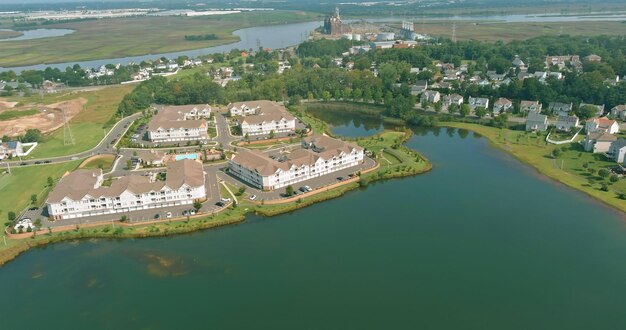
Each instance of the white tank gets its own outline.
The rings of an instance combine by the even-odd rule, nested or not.
[[[350,40],[354,39],[353,38],[352,34],[343,34],[342,37],[343,38]]]
[[[395,40],[395,34],[392,32],[389,32],[385,33],[381,33],[377,35],[377,41],[390,41]]]
[[[352,39],[356,41],[361,41],[362,39],[361,35],[359,34],[353,34]]]

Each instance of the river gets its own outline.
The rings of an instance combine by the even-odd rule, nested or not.
[[[166,238],[111,241],[97,240],[57,244],[29,251],[0,269],[0,280],[3,284],[2,329],[44,328],[109,329],[115,328],[318,329],[617,329],[626,328],[626,224],[622,215],[575,191],[549,181],[506,154],[490,147],[485,139],[466,130],[444,129],[418,129],[407,145],[418,150],[432,161],[435,169],[423,175],[373,184],[345,196],[271,219],[250,215],[243,224]],[[344,123],[334,123],[350,135],[361,134],[366,128]]]
[[[136,56],[72,62],[48,64],[43,63],[35,65],[10,67],[0,67],[0,71],[12,70],[19,74],[22,70],[42,70],[48,67],[63,69],[78,63],[82,68],[96,68],[106,64],[126,64],[131,62],[138,63],[145,60],[152,60],[162,57],[175,58],[182,55],[193,57],[215,53],[228,52],[233,49],[256,49],[258,45],[268,48],[282,48],[299,44],[307,38],[308,33],[320,26],[322,22],[317,21],[278,25],[254,27],[237,30],[232,33],[240,37],[240,42],[224,45],[193,50]],[[385,22],[409,20],[417,21],[424,20],[482,20],[506,22],[561,22],[584,21],[615,21],[626,20],[626,13],[602,13],[589,13],[589,15],[561,15],[557,14],[545,15],[500,15],[466,16],[428,17],[395,17],[367,19],[373,22]]]

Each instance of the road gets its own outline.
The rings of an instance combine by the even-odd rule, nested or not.
[[[119,141],[119,137],[123,136],[127,129],[133,121],[140,117],[142,113],[137,113],[126,117],[116,123],[107,134],[99,143],[98,145],[91,149],[86,151],[70,155],[63,156],[42,158],[25,160],[16,160],[6,161],[3,163],[8,163],[12,166],[24,166],[43,165],[51,163],[55,163],[66,162],[84,158],[99,154],[116,154],[115,145],[111,143],[114,139]]]

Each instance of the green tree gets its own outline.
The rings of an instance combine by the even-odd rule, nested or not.
[[[487,109],[486,109],[483,107],[477,107],[475,110],[476,115],[480,118],[484,117],[487,113]]]
[[[615,175],[611,175],[609,181],[610,179],[610,182],[614,183],[619,181],[619,177],[618,176],[614,174]]]
[[[462,104],[460,108],[459,113],[464,117],[470,114],[471,110],[470,106],[467,104]]]
[[[606,178],[610,176],[610,171],[604,168],[603,168],[599,170],[598,171],[598,175],[603,178]]]
[[[47,179],[47,185],[50,187],[52,187],[54,183],[54,182],[53,178],[49,176]]]
[[[292,196],[294,192],[294,188],[290,185],[288,185],[285,190],[285,195],[288,196]]]
[[[196,212],[201,209],[202,205],[202,204],[199,200],[195,200],[193,204],[193,206],[196,211]]]
[[[9,222],[10,221],[14,221],[16,218],[16,213],[13,211],[9,211],[7,214]]]
[[[577,116],[583,121],[587,119],[595,117],[598,111],[599,110],[595,107],[590,105],[584,105],[580,107],[575,111],[576,116]]]
[[[273,139],[275,137],[275,133],[274,130],[271,130],[269,134],[269,139]]]
[[[31,204],[35,205],[36,204],[38,199],[37,194],[32,194],[30,198],[31,202]]]

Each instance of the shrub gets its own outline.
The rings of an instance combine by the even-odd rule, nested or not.
[[[608,192],[609,190],[608,186],[606,184],[602,184],[600,189],[603,191]]]
[[[16,213],[13,211],[9,211],[7,215],[8,215],[8,220],[10,221],[14,221],[16,218]]]

